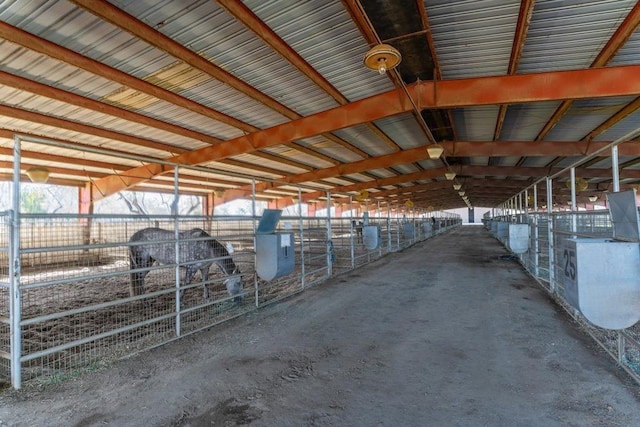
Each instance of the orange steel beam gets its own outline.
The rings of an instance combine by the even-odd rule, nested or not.
[[[568,71],[561,71],[521,75],[490,77],[429,82],[418,82],[408,87],[409,94],[420,108],[450,108],[477,105],[530,102],[572,98],[588,98],[640,94],[640,80],[634,77],[640,73],[640,65]],[[387,92],[250,134],[173,157],[170,161],[187,165],[194,165],[242,154],[296,140],[410,111],[412,107],[403,90],[393,90]],[[100,194],[112,194],[126,188],[118,177],[109,177],[94,183],[101,188]],[[132,175],[141,181],[152,177],[144,167],[131,169]],[[131,185],[137,184],[131,180]]]
[[[275,111],[292,120],[301,117],[298,113],[252,86],[224,70],[200,55],[186,48],[177,42],[120,9],[103,0],[71,0],[72,2],[89,11],[95,15],[167,53],[172,56],[224,83]],[[361,155],[361,150],[332,135],[332,140],[340,145]],[[304,149],[302,145],[294,143],[297,148]]]
[[[475,142],[457,141],[440,143],[445,149],[446,155],[460,157],[494,157],[525,156],[529,157],[540,156],[580,156],[587,155],[605,146],[609,142],[600,142],[588,144],[584,142],[551,142],[547,141],[535,142],[524,141],[518,142]],[[338,166],[280,178],[277,182],[265,182],[256,184],[256,192],[262,192],[286,184],[296,184],[345,175],[358,173],[369,170],[389,167],[427,158],[426,146],[406,150],[401,152],[376,157]],[[619,155],[640,155],[640,142],[630,142],[619,145]],[[252,186],[245,186],[232,190],[227,196],[229,201],[233,197],[241,197],[251,194]]]
[[[438,178],[444,176],[445,168],[441,167],[440,168],[422,171],[410,174],[387,178],[382,178],[375,180],[352,184],[350,185],[336,187],[330,190],[335,193],[343,193],[400,184],[415,181]],[[324,192],[320,191],[303,193],[302,198],[304,200],[310,200],[315,198],[322,197]]]
[[[54,127],[71,130],[82,133],[109,139],[121,141],[131,144],[168,152],[181,152],[185,153],[185,150],[176,147],[160,143],[156,141],[106,129],[77,122],[59,118],[27,110],[4,105],[0,105],[0,115],[28,121]]]
[[[248,124],[165,89],[89,58],[83,56],[73,51],[31,34],[23,30],[0,21],[0,37],[6,40],[26,48],[74,66],[107,79],[174,104],[237,128],[247,132],[254,132],[257,128]]]
[[[102,19],[123,30],[195,68],[203,71],[220,81],[241,92],[285,116],[291,119],[297,116],[295,112],[214,64],[202,56],[192,51],[124,11],[103,0],[70,0],[72,2]]]
[[[249,30],[251,31],[302,73],[340,104],[345,105],[349,100],[343,95],[294,50],[280,37],[239,0],[214,0],[225,9]]]
[[[263,42],[269,46],[314,83],[335,100],[338,104],[343,105],[347,104],[349,100],[294,50],[280,37],[239,0],[215,0],[218,4],[224,8],[248,29],[258,36]],[[378,135],[385,143],[395,150],[400,150],[399,146],[387,136],[374,124],[368,124],[372,131]],[[347,148],[366,158],[369,157],[367,153],[349,144]],[[335,143],[345,147],[344,141],[330,134],[324,135]]]
[[[250,133],[260,129],[225,114],[143,80],[127,74],[119,70],[98,62],[44,39],[31,34],[23,30],[0,21],[0,37],[18,45],[61,61],[154,97],[184,108],[194,112]],[[299,149],[299,144],[291,143],[292,148]],[[255,156],[262,156],[262,153],[256,153]]]
[[[220,139],[170,123],[153,118],[102,102],[98,101],[27,79],[15,75],[0,71],[0,84],[6,85],[11,87],[55,100],[62,100],[67,103],[83,108],[106,114],[143,125],[159,129],[179,135],[191,138],[214,145],[223,141]],[[167,147],[173,147],[173,154],[181,153],[188,150],[180,148],[158,143],[158,149],[167,151]]]
[[[624,44],[634,32],[640,24],[640,2],[638,2],[630,12],[608,41],[604,48],[600,52],[591,65],[591,68],[601,67],[605,66]],[[572,105],[572,100],[567,100],[562,102],[548,121],[536,137],[535,140],[538,141],[542,140],[561,119]]]
[[[535,4],[535,0],[522,0],[520,7],[517,25],[515,30],[508,70],[506,74],[511,75],[515,74],[518,68],[524,45],[528,31],[530,22]],[[499,139],[502,129],[508,105],[504,104],[500,104],[499,110],[493,137],[494,141]]]
[[[474,166],[465,165],[452,168],[457,172],[456,181],[464,183],[463,187],[471,185],[470,181],[476,177],[494,176],[536,178],[547,176],[561,170],[560,168],[530,167]],[[401,176],[374,180],[345,186],[335,187],[331,191],[335,193],[343,193],[400,184],[404,182],[418,181],[427,179],[442,178],[445,168],[439,168]],[[577,175],[586,178],[611,178],[611,171],[607,169],[596,169],[586,168],[576,170]],[[627,170],[620,171],[620,178],[640,179],[640,170]],[[303,194],[303,200],[309,200],[324,196],[324,192],[317,191]],[[521,183],[523,188],[531,184],[526,181],[510,181],[514,183]],[[403,188],[398,188],[395,192],[402,192]],[[445,181],[452,186],[453,181]],[[371,193],[372,198],[378,193]]]
[[[582,141],[591,141],[591,140],[630,115],[640,108],[640,96],[633,101],[618,111],[590,132],[584,137],[583,136]]]

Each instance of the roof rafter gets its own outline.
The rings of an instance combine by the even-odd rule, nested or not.
[[[177,42],[120,9],[103,0],[70,0],[74,3],[104,20],[116,26],[155,47],[184,62],[194,68],[202,71],[219,81],[224,83],[291,120],[297,119],[301,117],[298,113],[247,83],[224,70],[202,56],[186,48]],[[329,139],[354,152],[361,155],[362,151],[350,144],[332,135]]]
[[[593,68],[605,66],[625,43],[637,28],[640,24],[640,2],[638,2],[620,25],[592,63],[590,67]],[[561,119],[571,106],[573,102],[572,100],[567,100],[562,102],[538,134],[535,139],[537,141],[543,140],[551,130]]]
[[[165,101],[249,133],[257,131],[260,129],[244,122],[170,91],[84,56],[13,26],[0,21],[0,37],[6,40],[28,49],[66,63],[86,71],[161,100]],[[293,149],[319,158],[324,155],[308,149],[301,144],[290,142],[288,146]],[[325,155],[322,160],[328,160]]]
[[[634,77],[640,72],[640,65],[581,70],[561,71],[520,75],[428,82],[417,82],[408,87],[408,93],[421,108],[443,108],[493,104],[544,101],[560,99],[599,97],[640,94],[640,80]],[[173,157],[170,161],[187,165],[195,165],[240,154],[252,152],[264,148],[395,115],[412,110],[412,106],[403,91],[393,90],[387,92],[250,134]],[[112,194],[125,188],[121,179],[108,177],[93,183],[102,190],[93,194]],[[131,175],[137,177],[128,185],[134,185],[153,176],[149,168],[142,167],[132,170]]]
[[[507,74],[512,75],[517,72],[529,27],[535,4],[535,0],[522,0],[520,6],[517,24],[515,29],[508,69]],[[502,129],[508,106],[507,104],[501,104],[499,108],[498,115],[494,132],[494,141],[499,139]]]
[[[592,153],[608,144],[608,142],[589,143],[583,142],[531,142],[527,141],[519,142],[475,142],[458,141],[441,143],[447,155],[459,157],[505,157],[523,155],[531,157],[563,155],[561,156],[580,156]],[[421,146],[398,153],[380,156],[334,167],[326,168],[280,178],[277,182],[269,182],[257,183],[255,187],[257,192],[263,191],[287,184],[295,184],[362,172],[373,169],[384,168],[429,158],[425,146]],[[640,155],[640,142],[630,142],[619,145],[619,154],[624,155]],[[225,196],[227,201],[250,194],[252,190],[251,186],[233,189]]]

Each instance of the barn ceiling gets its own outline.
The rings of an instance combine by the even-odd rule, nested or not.
[[[0,179],[12,179],[14,134],[53,140],[52,146],[23,141],[21,170],[43,165],[51,170],[50,183],[81,187],[96,201],[126,189],[172,191],[174,172],[167,162],[198,167],[179,171],[180,191],[189,194],[216,194],[218,203],[249,195],[254,184],[260,199],[286,205],[301,187],[304,201],[321,201],[329,190],[340,198],[366,189],[372,200],[449,208],[466,206],[452,184],[461,184],[472,206],[496,206],[533,182],[608,144],[640,126],[640,2],[625,0],[341,0],[163,0],[0,1]],[[578,196],[583,199],[611,188],[610,158],[599,156],[576,171],[590,183]],[[363,66],[364,53],[380,42],[392,45],[403,55],[398,68],[381,75]],[[640,143],[630,140],[619,145],[623,187],[640,183]],[[425,148],[437,141],[446,149],[441,159],[429,159]],[[457,173],[454,182],[445,179],[446,170]]]

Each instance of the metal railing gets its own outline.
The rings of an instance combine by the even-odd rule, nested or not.
[[[565,265],[562,251],[568,238],[610,238],[614,235],[609,210],[592,211],[518,214],[491,218],[485,218],[484,222],[488,229],[496,222],[529,224],[529,247],[525,253],[517,254],[518,259],[531,276],[535,278],[559,305],[563,307],[599,345],[640,384],[640,324],[621,330],[612,330],[600,328],[590,323],[565,297]]]
[[[425,218],[372,218],[369,224],[380,226],[380,247],[367,250],[352,218],[300,217],[281,218],[278,231],[286,231],[294,234],[295,268],[291,274],[266,282],[256,275],[255,230],[258,217],[248,216],[205,217],[197,216],[51,215],[20,215],[17,227],[10,227],[14,220],[11,210],[0,215],[0,378],[10,379],[17,389],[22,381],[45,376],[58,376],[96,364],[101,364],[169,342],[294,295],[331,277],[366,265],[388,254],[436,235],[460,224],[459,218],[444,214],[437,217],[439,227],[428,233],[423,224],[432,220]],[[239,302],[229,295],[224,283],[229,277],[213,264],[207,283],[203,283],[199,273],[189,286],[184,285],[184,267],[193,261],[183,260],[179,253],[183,240],[163,242],[173,244],[178,252],[175,263],[155,264],[138,269],[146,272],[143,295],[132,295],[129,249],[137,244],[129,240],[132,234],[145,227],[159,227],[171,230],[203,229],[228,249],[242,279],[244,300]],[[405,224],[414,224],[414,234],[402,233]],[[209,299],[203,298],[204,285],[209,287]],[[19,242],[16,253],[11,252],[12,242]],[[11,269],[13,257],[20,262]]]

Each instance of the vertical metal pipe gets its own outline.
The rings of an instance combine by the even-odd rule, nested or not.
[[[258,246],[256,237],[257,225],[256,216],[257,218],[256,205],[256,179],[252,178],[251,184],[252,188],[251,193],[252,224],[253,234],[253,245],[254,249]],[[254,290],[255,306],[259,308],[259,286],[257,272],[254,272]],[[257,264],[257,254],[255,250],[254,250],[254,266],[258,265]]]
[[[550,291],[555,294],[556,287],[555,284],[555,257],[554,250],[555,246],[554,241],[554,232],[552,211],[553,207],[553,198],[552,194],[553,186],[552,178],[546,177],[547,197],[547,204],[548,226],[548,259],[549,267],[548,265],[549,275]]]
[[[617,362],[620,364],[624,363],[625,359],[625,346],[626,348],[625,338],[623,334],[618,330],[617,333]]]
[[[326,229],[327,235],[327,274],[329,278],[333,275],[332,262],[332,255],[335,249],[333,246],[332,237],[331,216],[330,212],[331,206],[331,191],[326,191],[327,203]]]
[[[401,249],[400,248],[400,236],[402,229],[401,219],[398,214],[400,210],[399,209],[399,204],[398,202],[396,209],[396,215],[397,235],[397,250]]]
[[[387,236],[387,251],[389,254],[392,250],[392,246],[391,219],[391,206],[389,202],[387,202],[387,216],[386,220]]]
[[[305,279],[305,254],[304,227],[304,223],[302,213],[302,192],[300,187],[298,187],[298,206],[299,224],[300,242],[301,264],[301,286],[304,290],[306,284]]]
[[[355,242],[354,235],[356,231],[354,228],[354,220],[352,206],[353,200],[352,196],[349,196],[350,218],[350,231],[351,229],[350,238],[350,246],[351,268],[355,268]]]
[[[378,230],[379,232],[380,224],[381,213],[380,210],[381,208],[380,203],[381,203],[378,199],[377,204],[378,214],[377,216],[378,220],[376,225],[378,226]],[[379,251],[378,249],[379,257],[383,256],[382,255],[382,246],[380,241],[379,243]],[[363,231],[363,240],[364,238],[364,229]]]
[[[518,215],[521,215],[523,212],[523,196],[522,192],[520,193],[518,193]]]
[[[571,184],[571,212],[572,210],[571,219],[571,230],[573,234],[577,232],[577,218],[576,187],[576,182],[575,167],[570,168]],[[575,234],[572,237],[576,238]]]
[[[539,220],[538,205],[537,198],[538,200],[537,189],[537,184],[535,184],[533,188],[533,205],[534,215],[533,220],[534,234],[534,266],[535,276],[539,278]]]
[[[575,212],[577,210],[576,201],[576,181],[575,168],[571,167],[573,168],[570,168],[571,188],[571,210]]]
[[[172,205],[173,206],[172,211],[174,218],[174,235],[175,243],[174,241],[175,264],[174,275],[176,294],[175,301],[176,299],[176,317],[175,321],[176,329],[176,335],[181,336],[181,314],[180,281],[180,256],[179,233],[179,226],[180,228],[178,212],[179,194],[178,190],[179,186],[179,170],[178,166],[174,166],[174,199]]]
[[[620,190],[619,167],[619,163],[618,146],[614,145],[611,149],[612,174],[613,182],[613,192],[619,192]]]
[[[21,145],[21,141],[18,136],[14,136],[13,167],[13,187],[11,217],[11,225],[10,229],[11,239],[9,250],[10,257],[9,274],[10,285],[9,292],[10,304],[9,302],[10,318],[10,339],[11,381],[14,389],[21,389],[21,292],[20,288],[21,276],[20,249],[20,228],[21,224],[20,207],[20,185]]]

